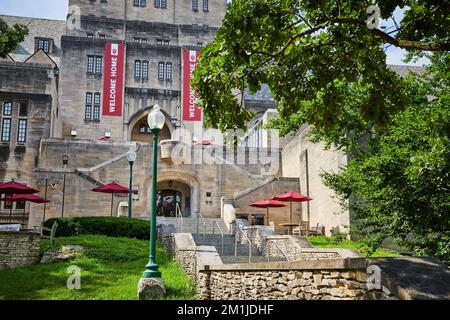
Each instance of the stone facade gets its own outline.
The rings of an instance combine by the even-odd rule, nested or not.
[[[304,221],[308,221],[309,216],[309,227],[324,226],[326,235],[330,236],[333,230],[343,232],[349,231],[345,228],[350,225],[350,214],[348,210],[343,210],[340,205],[333,191],[323,185],[323,181],[320,175],[323,171],[330,172],[337,172],[343,166],[347,164],[347,155],[342,152],[334,150],[325,150],[323,143],[316,144],[312,143],[308,140],[308,134],[311,128],[305,125],[300,130],[296,138],[283,148],[282,152],[283,172],[283,177],[296,177],[300,179],[300,192],[313,198],[314,200],[310,202],[304,202],[298,205],[300,206]]]
[[[10,181],[15,178],[20,182],[33,186],[35,182],[33,172],[38,163],[41,139],[61,135],[60,114],[57,89],[58,77],[57,69],[51,60],[46,55],[42,63],[34,63],[32,58],[25,62],[4,61],[0,62],[0,181]],[[9,208],[5,208],[5,202],[0,202],[0,222],[9,222]],[[17,204],[13,204],[13,222],[22,222],[23,208],[18,208]]]
[[[106,3],[81,0],[71,0],[69,4],[71,11],[69,15],[67,33],[62,37],[61,94],[61,103],[63,107],[63,128],[64,136],[69,137],[72,129],[76,129],[78,138],[101,138],[107,130],[113,140],[125,141],[131,139],[138,120],[144,119],[146,110],[158,104],[169,117],[176,116],[181,119],[180,113],[182,77],[182,49],[199,49],[213,40],[226,11],[226,0],[208,0],[208,8],[199,7],[196,11],[191,6],[193,1],[167,1],[167,8],[157,7],[153,1],[147,1],[144,6],[134,6],[132,1],[113,0]],[[125,96],[122,117],[110,117],[102,116],[97,120],[86,120],[84,108],[87,92],[103,94],[103,74],[87,74],[87,59],[88,55],[104,58],[105,42],[126,43],[125,82]],[[148,61],[148,78],[135,76],[135,61]],[[160,62],[172,64],[172,77],[158,78],[158,66]],[[145,142],[145,137],[138,139]]]
[[[40,234],[29,232],[0,232],[0,270],[7,268],[15,268],[25,266],[39,262],[39,250],[41,238]]]

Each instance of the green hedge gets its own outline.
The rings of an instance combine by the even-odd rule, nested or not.
[[[50,228],[51,228],[54,222],[58,221],[58,227],[56,233],[56,237],[63,237],[90,234],[93,235],[104,235],[114,237],[125,237],[145,240],[149,240],[149,221],[147,221],[136,219],[130,219],[123,217],[118,218],[114,217],[67,217],[63,218],[53,218],[45,221],[44,226]]]

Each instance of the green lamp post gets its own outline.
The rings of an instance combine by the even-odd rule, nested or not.
[[[130,149],[127,154],[127,159],[129,163],[130,167],[129,187],[129,191],[128,208],[128,218],[131,219],[132,217],[132,201],[133,187],[132,183],[133,175],[133,165],[137,157],[135,152],[131,149]]]
[[[157,202],[156,204],[157,196],[157,166],[158,144],[158,135],[165,123],[165,117],[161,110],[159,105],[155,105],[148,117],[148,124],[150,129],[153,134],[153,152],[152,175],[151,203],[150,220],[150,252],[149,261],[143,274],[143,278],[160,278],[161,274],[159,270],[159,266],[156,262],[156,218]]]

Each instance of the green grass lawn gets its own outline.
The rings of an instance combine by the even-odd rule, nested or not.
[[[317,236],[308,237],[309,242],[316,247],[321,248],[334,248],[353,249],[359,251],[363,256],[364,254],[361,249],[362,244],[349,240],[344,240],[337,244],[333,242],[331,237]],[[400,256],[400,254],[396,252],[387,249],[379,248],[369,257],[393,257]]]
[[[0,299],[29,300],[133,300],[137,299],[137,284],[143,272],[148,261],[149,243],[145,241],[127,238],[116,238],[101,236],[86,235],[78,237],[56,238],[56,245],[80,245],[85,248],[84,252],[70,262],[59,262],[47,264],[39,264],[12,270],[6,270],[0,271]],[[189,300],[196,299],[196,290],[192,279],[188,277],[184,271],[178,263],[170,259],[164,250],[158,247],[157,252],[157,259],[166,286],[167,294],[163,299],[174,300]],[[68,290],[66,284],[69,275],[67,269],[70,265],[75,265],[81,268],[81,290]],[[41,248],[42,253],[49,249],[49,242],[44,242]]]

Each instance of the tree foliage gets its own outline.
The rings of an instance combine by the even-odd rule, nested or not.
[[[351,227],[352,234],[361,237],[371,251],[378,247],[383,239],[390,238],[395,240],[421,255],[435,255],[450,265],[450,84],[450,54],[442,54],[432,58],[433,65],[425,76],[411,75],[407,80],[409,94],[411,98],[411,104],[403,111],[394,116],[392,122],[384,133],[377,135],[366,141],[366,148],[356,153],[351,161],[338,173],[322,173],[327,185],[336,191],[342,200],[344,205],[349,207],[354,217]]]
[[[0,58],[4,58],[16,48],[18,44],[23,41],[28,32],[28,28],[23,25],[15,25],[11,27],[4,21],[0,18]]]
[[[221,129],[242,128],[254,114],[241,108],[239,93],[245,87],[253,93],[260,89],[262,84],[267,84],[279,106],[280,120],[275,124],[283,134],[297,130],[300,124],[307,122],[321,128],[327,129],[344,128],[350,130],[347,118],[348,104],[353,103],[352,113],[359,114],[376,130],[382,129],[397,112],[405,108],[410,103],[403,84],[398,76],[386,66],[386,56],[382,45],[387,44],[409,49],[413,52],[449,51],[450,10],[449,1],[401,0],[379,0],[382,18],[393,19],[396,7],[404,8],[405,15],[401,23],[395,22],[396,30],[369,29],[367,25],[369,1],[353,0],[338,1],[334,0],[312,1],[284,0],[234,0],[229,5],[227,14],[214,42],[207,46],[201,54],[199,67],[196,71],[194,85],[198,87],[199,104],[204,110],[207,125]]]

